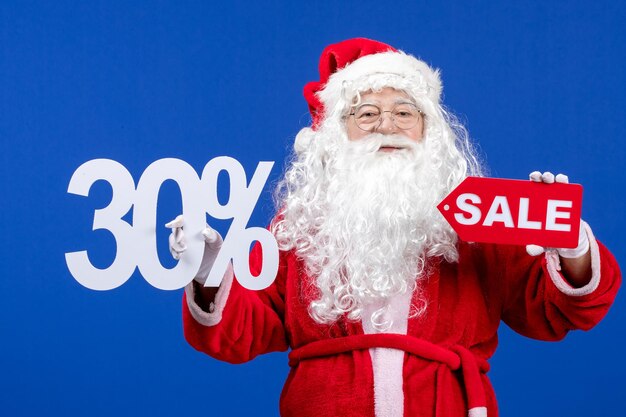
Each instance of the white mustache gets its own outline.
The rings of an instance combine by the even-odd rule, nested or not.
[[[364,147],[370,150],[377,151],[384,147],[391,147],[401,149],[412,149],[417,146],[416,142],[403,135],[386,135],[378,133],[373,133],[359,140],[359,142],[362,142]]]
[[[404,149],[405,148],[411,148],[415,147],[415,143],[409,139],[401,136],[395,137],[388,137],[384,139],[381,143],[380,147],[391,147]]]

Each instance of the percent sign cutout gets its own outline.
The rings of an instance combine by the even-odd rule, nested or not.
[[[228,262],[232,259],[234,272],[241,285],[252,290],[258,290],[266,288],[274,281],[278,268],[278,247],[274,236],[266,229],[259,227],[246,227],[273,166],[273,162],[260,162],[257,167],[248,186],[246,186],[246,176],[242,166],[235,160],[231,158],[222,158],[206,165],[201,176],[202,190],[209,190],[206,203],[207,211],[211,216],[220,219],[233,219],[225,240],[206,281],[205,286],[219,286],[228,266]],[[251,274],[249,263],[249,246],[257,240],[263,249],[263,269],[260,275],[256,277]],[[227,171],[230,178],[230,193],[228,202],[222,206],[218,200],[217,189],[214,185],[218,175],[221,170]]]
[[[96,181],[103,180],[109,183],[113,191],[111,201],[107,207],[95,210],[92,230],[105,229],[115,237],[117,249],[115,258],[109,268],[101,269],[92,265],[86,250],[66,253],[66,262],[71,274],[83,286],[96,290],[108,290],[118,287],[128,280],[137,266],[146,280],[157,289],[170,290],[181,288],[190,282],[199,270],[205,243],[201,231],[205,227],[206,213],[218,219],[234,219],[209,276],[206,286],[219,286],[231,259],[236,276],[242,286],[255,290],[266,288],[275,278],[278,268],[278,246],[273,236],[267,229],[256,227],[246,228],[248,222],[258,199],[273,166],[273,162],[260,162],[248,186],[244,169],[238,161],[229,157],[217,157],[207,163],[200,179],[192,167],[184,161],[172,158],[160,159],[149,165],[139,179],[136,189],[131,175],[124,166],[113,160],[97,159],[85,162],[74,172],[68,187],[68,193],[84,196],[88,196],[91,187]],[[168,179],[177,183],[181,192],[187,237],[187,250],[175,267],[169,270],[161,265],[156,248],[156,209],[160,187]],[[255,277],[250,273],[248,248],[257,240],[263,248],[263,267],[259,275]],[[217,197],[217,179],[220,171],[226,171],[230,179],[230,194],[228,202],[222,206]],[[132,226],[121,218],[134,206]]]

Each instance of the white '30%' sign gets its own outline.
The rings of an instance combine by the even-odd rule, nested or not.
[[[231,259],[237,280],[248,289],[259,290],[267,287],[274,281],[278,268],[278,247],[274,237],[266,228],[254,227],[247,228],[247,224],[274,163],[265,161],[259,163],[248,185],[244,169],[237,160],[226,156],[214,158],[207,163],[200,178],[192,167],[184,161],[172,158],[160,159],[149,165],[140,177],[136,187],[132,176],[123,165],[111,159],[95,159],[84,163],[72,174],[67,193],[88,196],[90,188],[96,181],[105,180],[111,185],[113,192],[110,205],[94,212],[93,230],[106,229],[114,236],[117,246],[116,257],[107,269],[96,268],[89,260],[87,251],[70,252],[65,254],[67,266],[74,278],[85,287],[96,290],[108,290],[118,287],[128,280],[137,266],[145,279],[154,287],[164,290],[172,290],[182,288],[192,280],[200,267],[205,243],[201,232],[205,228],[206,214],[218,219],[233,219],[228,233],[207,280],[206,286],[219,286]],[[165,180],[174,180],[180,188],[187,243],[187,250],[174,268],[168,269],[161,265],[156,249],[156,212],[159,190]],[[259,276],[252,276],[248,261],[250,244],[257,241],[262,245],[263,267]],[[230,181],[230,197],[226,204],[220,204],[217,195],[217,181],[220,171],[227,171]],[[133,207],[132,225],[121,218]]]

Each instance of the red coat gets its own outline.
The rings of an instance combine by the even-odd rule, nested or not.
[[[280,408],[282,416],[314,417],[451,416],[476,416],[497,417],[497,405],[492,387],[485,373],[488,368],[487,362],[497,347],[497,330],[501,320],[522,335],[541,340],[560,340],[572,329],[590,329],[605,315],[617,292],[621,280],[618,266],[612,255],[591,236],[593,278],[589,284],[579,289],[571,288],[556,269],[557,257],[529,257],[522,247],[459,243],[459,262],[452,264],[443,262],[431,266],[432,273],[423,284],[428,300],[427,313],[416,319],[400,318],[400,333],[406,332],[407,336],[364,335],[363,323],[341,319],[332,325],[320,325],[313,321],[307,311],[310,300],[303,294],[310,279],[304,275],[302,262],[291,252],[281,252],[279,272],[275,282],[265,290],[256,292],[243,289],[236,280],[226,277],[216,297],[215,312],[205,313],[193,302],[193,287],[188,285],[183,304],[184,333],[191,346],[215,358],[233,363],[245,362],[262,353],[294,349],[290,355],[291,370],[281,395]],[[252,271],[259,266],[260,252],[257,247],[251,253]]]

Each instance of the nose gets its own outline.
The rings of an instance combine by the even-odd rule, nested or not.
[[[392,112],[388,111],[381,112],[381,114],[378,127],[374,130],[383,133],[397,133],[398,129],[393,120]]]

